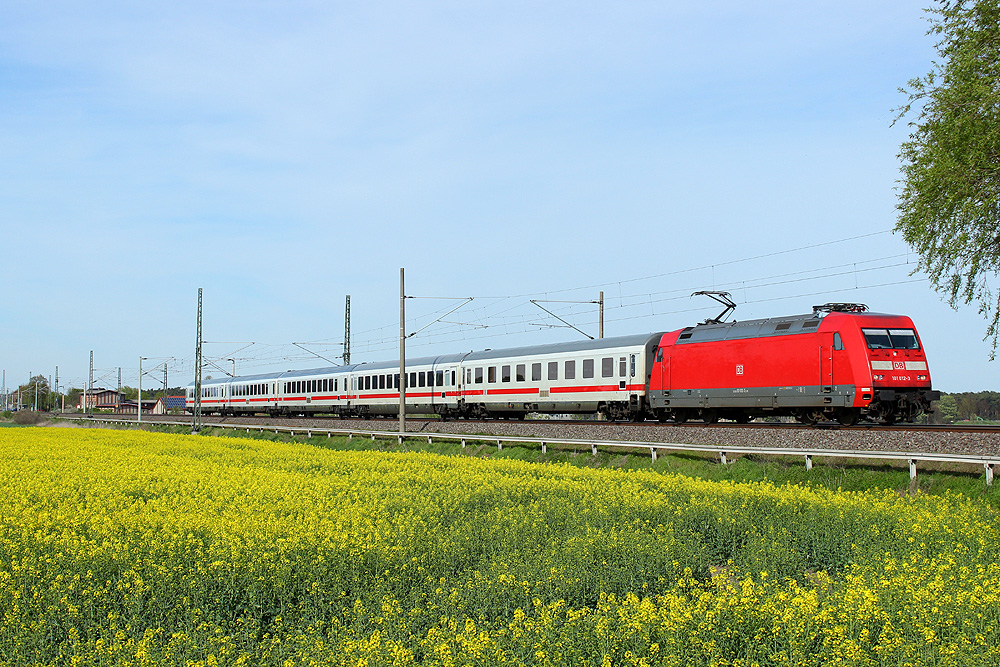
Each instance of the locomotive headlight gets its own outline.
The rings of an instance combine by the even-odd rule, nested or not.
[[[927,376],[925,375],[918,375],[916,379],[919,381],[923,381],[927,380]]]
[[[878,374],[880,375],[875,375],[874,374],[873,379],[878,380],[883,380],[885,376],[882,374]]]

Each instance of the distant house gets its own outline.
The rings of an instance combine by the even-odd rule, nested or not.
[[[86,410],[105,409],[114,409],[118,408],[121,401],[121,397],[118,391],[107,389],[100,388],[87,391],[85,394],[81,394],[77,408],[84,411],[84,397],[86,397]]]
[[[137,414],[136,400],[127,400],[120,403],[118,411],[123,414]],[[149,399],[145,399],[141,401],[143,414],[151,414],[155,406],[159,402]]]
[[[183,410],[185,406],[185,396],[181,395],[179,396],[165,396],[158,399],[152,410],[152,414],[167,414],[172,409],[179,409]]]

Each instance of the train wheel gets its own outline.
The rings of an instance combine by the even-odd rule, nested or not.
[[[809,425],[813,425],[817,423],[817,420],[814,414],[806,410],[802,410],[795,415],[797,421],[802,424]]]
[[[675,410],[673,416],[673,420],[675,424],[685,424],[688,420],[688,414],[684,411],[679,410]]]
[[[739,413],[734,416],[734,421],[739,424],[746,424],[753,420],[751,416],[745,413]]]
[[[701,411],[701,418],[704,423],[709,424],[713,424],[718,422],[718,416],[717,412],[713,409],[706,409]]]
[[[843,426],[853,426],[858,422],[860,415],[858,409],[846,408],[839,412],[837,419]]]

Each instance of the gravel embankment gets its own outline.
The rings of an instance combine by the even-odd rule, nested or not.
[[[581,424],[549,423],[541,420],[481,422],[448,421],[442,422],[410,419],[407,430],[415,434],[433,432],[535,437],[560,439],[611,440],[716,445],[720,444],[738,447],[771,447],[873,451],[903,451],[985,455],[1000,454],[1000,433],[974,433],[908,430],[842,430],[805,427],[757,428],[698,427],[663,425],[648,423]],[[236,417],[228,418],[204,417],[204,423],[268,424],[322,428],[396,431],[399,423],[393,420],[344,420],[320,418],[275,420],[263,417]],[[189,416],[165,418],[190,423]],[[158,415],[157,420],[166,420]]]

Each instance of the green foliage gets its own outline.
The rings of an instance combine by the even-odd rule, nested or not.
[[[34,405],[41,410],[48,409],[55,395],[50,390],[48,379],[41,375],[31,376],[29,382],[19,386],[17,390],[20,404],[26,407],[30,407]]]
[[[13,412],[7,410],[0,413],[0,418],[4,419],[5,420],[11,420],[13,416]]]
[[[929,10],[931,27],[928,32],[940,40],[935,44],[940,58],[926,76],[911,80],[903,91],[909,102],[898,110],[898,119],[916,114],[908,124],[912,132],[899,151],[904,176],[897,206],[899,213],[896,229],[920,255],[919,269],[926,271],[936,290],[947,298],[950,305],[975,303],[988,323],[985,339],[992,340],[994,358],[1000,332],[1000,292],[988,282],[1000,269],[1000,37],[1000,3],[996,0],[940,0]]]
[[[66,395],[65,403],[68,409],[69,409],[78,405],[83,391],[81,388],[70,388]]]
[[[942,423],[952,423],[956,420],[958,413],[958,409],[957,402],[954,396],[949,394],[943,394],[937,407],[939,418]]]

